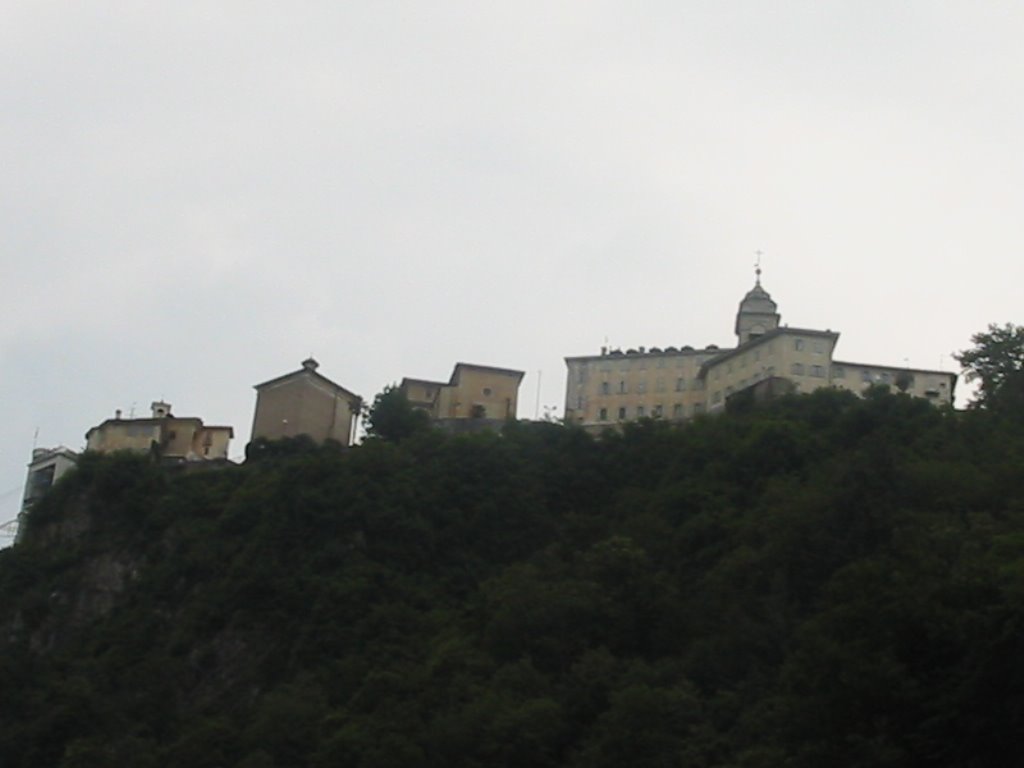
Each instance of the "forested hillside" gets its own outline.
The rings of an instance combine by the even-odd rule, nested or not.
[[[1013,765],[1024,740],[1024,422],[1018,411],[940,411],[919,400],[875,391],[867,400],[821,391],[677,427],[649,421],[597,440],[554,423],[512,424],[503,433],[453,437],[419,428],[400,440],[371,439],[351,450],[294,443],[263,445],[243,467],[191,474],[158,467],[141,458],[88,456],[36,509],[24,543],[0,555],[0,765],[9,768],[93,766],[447,768],[516,766],[802,768]]]

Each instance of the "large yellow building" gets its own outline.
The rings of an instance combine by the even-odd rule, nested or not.
[[[198,417],[177,417],[172,415],[170,404],[163,402],[153,402],[151,417],[122,419],[120,410],[116,412],[114,418],[106,420],[86,433],[86,450],[104,453],[124,450],[140,452],[154,452],[162,458],[190,461],[217,459],[227,459],[230,441],[233,436],[233,429],[229,426],[208,426]]]
[[[692,347],[638,348],[625,351],[602,348],[600,355],[567,357],[566,421],[592,429],[602,429],[620,423],[648,417],[675,420],[689,419],[700,413],[720,411],[730,396],[749,389],[806,392],[827,386],[861,393],[872,384],[886,384],[938,404],[952,405],[957,374],[948,372],[834,360],[833,354],[839,338],[838,332],[782,326],[776,304],[761,285],[759,269],[756,283],[740,303],[735,322],[736,346],[722,349],[712,344],[700,350]]]

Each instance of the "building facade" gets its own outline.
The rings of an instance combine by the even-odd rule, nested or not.
[[[834,358],[839,332],[782,326],[776,304],[761,284],[758,270],[756,283],[740,303],[735,322],[736,346],[725,348],[710,345],[700,350],[692,347],[640,348],[625,351],[602,348],[600,355],[567,357],[566,421],[597,431],[624,422],[650,417],[680,421],[724,409],[727,400],[736,394],[758,386],[759,392],[809,392],[825,386],[861,393],[870,385],[885,384],[938,404],[952,406],[956,373],[841,361]],[[774,382],[770,388],[761,382]]]
[[[519,386],[524,375],[522,371],[465,363],[456,364],[448,382],[442,382],[411,378],[403,378],[399,387],[413,406],[429,414],[432,420],[442,425],[458,427],[460,423],[472,420],[481,423],[498,424],[516,418]]]
[[[362,398],[317,372],[319,365],[316,360],[310,358],[302,362],[300,369],[254,386],[257,394],[251,440],[262,438],[273,440],[306,434],[319,444],[330,439],[345,445],[352,444],[359,414],[362,408]]]
[[[125,450],[143,453],[151,452],[164,459],[186,461],[227,460],[230,441],[233,437],[233,428],[228,426],[207,426],[199,417],[177,417],[172,414],[170,404],[159,401],[151,404],[151,418],[122,418],[120,410],[116,411],[114,417],[89,430],[86,434],[86,450],[102,453]]]

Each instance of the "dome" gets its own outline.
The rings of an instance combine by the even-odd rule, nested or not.
[[[736,318],[735,331],[740,345],[778,327],[780,318],[776,303],[762,286],[760,282],[760,269],[758,269],[755,285],[744,297],[740,303]]]
[[[772,299],[770,295],[761,285],[759,279],[755,286],[748,292],[740,303],[739,309],[740,313],[763,313],[772,314],[777,311],[777,305]]]

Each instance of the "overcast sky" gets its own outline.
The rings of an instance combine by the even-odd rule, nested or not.
[[[613,346],[730,344],[736,305],[752,284],[754,251],[763,250],[764,280],[787,324],[839,330],[838,359],[958,370],[950,355],[990,322],[1023,322],[1024,158],[1024,5],[1014,2],[514,2],[116,2],[0,0],[0,221],[2,316],[0,327],[0,523],[16,516],[31,445],[83,447],[85,431],[120,409],[146,416],[151,400],[166,398],[177,414],[235,426],[234,456],[249,441],[255,384],[293,370],[312,353],[322,373],[367,398],[403,376],[447,379],[456,360],[525,370],[519,416],[532,417],[539,403],[563,409],[566,355],[596,354],[606,337]]]

